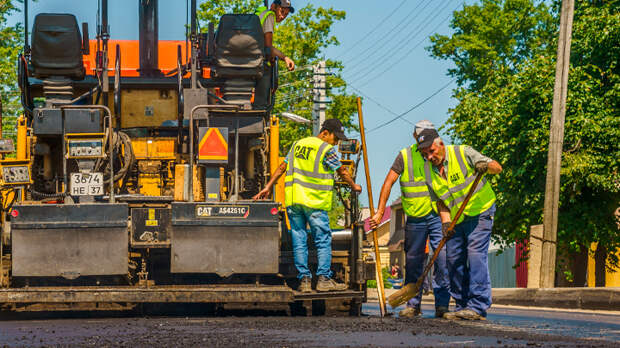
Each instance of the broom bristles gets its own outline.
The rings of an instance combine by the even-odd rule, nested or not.
[[[405,303],[410,299],[415,296],[416,292],[417,292],[415,288],[416,283],[409,283],[395,293],[388,297],[388,301],[391,307],[395,308]]]

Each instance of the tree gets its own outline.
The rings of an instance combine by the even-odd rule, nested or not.
[[[302,8],[297,8],[295,14],[290,14],[285,21],[276,25],[274,36],[274,46],[293,59],[297,66],[295,72],[287,72],[282,66],[280,73],[280,87],[277,93],[274,114],[278,114],[284,111],[290,111],[311,120],[313,103],[312,88],[312,73],[311,66],[321,60],[325,60],[324,49],[332,45],[339,45],[339,40],[331,34],[331,27],[337,21],[344,20],[346,15],[344,11],[339,11],[332,8],[315,7],[309,4]],[[331,101],[327,110],[327,118],[339,118],[348,130],[357,130],[353,117],[356,112],[355,100],[358,96],[345,93],[346,84],[341,75],[343,65],[340,61],[327,60],[326,64],[332,75],[327,77],[328,97]],[[264,2],[257,0],[234,0],[230,1],[211,1],[202,3],[197,14],[202,27],[206,27],[205,23],[212,22],[217,25],[219,18],[226,13],[253,13]],[[282,120],[280,132],[281,146],[280,151],[283,156],[295,140],[311,135],[312,127],[293,123]]]
[[[19,11],[15,6],[14,2],[7,0],[0,0],[0,58],[0,92],[2,105],[3,119],[3,137],[9,137],[15,134],[15,122],[16,116],[20,114],[19,95],[19,91],[17,85],[17,77],[16,64],[18,56],[22,49],[23,41],[23,26],[19,23],[13,26],[8,25],[8,17],[14,12]]]
[[[448,73],[457,77],[460,87],[453,93],[459,103],[451,112],[447,130],[454,140],[469,144],[498,161],[504,166],[504,172],[491,180],[499,199],[495,227],[496,238],[505,243],[527,238],[529,226],[542,223],[549,127],[553,95],[559,1],[549,7],[543,2],[528,0],[484,0],[478,5],[466,6],[455,14],[451,26],[456,30],[452,36],[433,35],[430,53],[437,58],[453,60],[457,66]],[[558,237],[558,251],[565,254],[586,253],[593,241],[605,246],[609,261],[617,262],[613,253],[620,245],[619,220],[615,212],[620,205],[620,74],[618,67],[620,32],[620,1],[578,1],[575,11],[562,169]]]

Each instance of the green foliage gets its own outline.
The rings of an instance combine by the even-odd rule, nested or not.
[[[382,269],[382,274],[384,286],[384,289],[390,289],[393,287],[391,283],[387,279],[392,277],[391,276],[389,269],[386,267]],[[370,288],[377,288],[377,281],[374,279],[370,280],[367,280],[367,287]]]
[[[296,62],[296,68],[295,72],[288,72],[280,63],[280,88],[277,93],[274,114],[289,111],[311,120],[313,103],[312,88],[312,71],[311,66],[321,60],[325,60],[324,51],[328,46],[340,44],[338,39],[331,34],[331,27],[337,21],[344,20],[346,15],[344,11],[340,11],[330,8],[317,7],[309,4],[302,8],[296,8],[296,13],[290,14],[282,23],[277,23],[274,35],[274,46]],[[355,95],[350,95],[345,92],[346,84],[341,76],[343,65],[338,61],[327,60],[326,64],[329,72],[333,74],[327,77],[327,94],[332,103],[328,105],[327,118],[337,118],[341,120],[346,128],[350,130],[357,130],[353,117],[356,113]],[[204,29],[209,21],[217,22],[223,13],[253,13],[264,2],[255,0],[233,0],[231,1],[211,1],[201,4],[198,13],[198,17]],[[282,120],[280,130],[281,152],[283,156],[295,140],[311,135],[312,127],[308,125],[300,125]]]
[[[7,138],[13,136],[15,132],[15,124],[16,116],[20,114],[19,94],[17,84],[17,75],[16,64],[18,55],[22,49],[23,42],[23,28],[21,24],[13,26],[9,26],[7,22],[9,16],[15,12],[19,11],[15,6],[15,2],[7,0],[0,0],[0,58],[0,90],[2,106],[3,126],[3,137]]]
[[[456,13],[452,23],[455,33],[452,37],[433,36],[432,54],[437,58],[454,60],[456,67],[448,73],[458,77],[460,85],[454,95],[459,101],[448,122],[449,133],[456,141],[466,143],[497,160],[504,166],[504,173],[490,179],[499,199],[495,225],[496,237],[507,243],[527,237],[529,226],[542,223],[549,131],[553,95],[558,23],[558,14],[542,2],[537,5],[532,0],[485,0],[479,5],[471,5]],[[617,210],[620,205],[620,72],[618,68],[620,33],[620,1],[577,1],[574,20],[562,165],[558,241],[558,251],[575,252],[597,241],[613,251],[620,246]]]

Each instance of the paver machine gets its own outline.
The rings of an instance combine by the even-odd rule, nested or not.
[[[338,300],[354,314],[360,311],[368,266],[361,255],[362,237],[357,200],[336,183],[337,191],[344,191],[348,228],[334,234],[333,268],[339,281],[348,282],[348,291],[303,294],[295,292],[295,271],[283,205],[283,187],[281,182],[270,201],[251,201],[281,161],[279,154],[279,118],[271,115],[278,83],[277,61],[269,65],[259,18],[253,14],[227,14],[204,32],[197,32],[196,1],[191,1],[190,36],[184,41],[158,41],[158,0],[139,0],[139,41],[110,40],[107,0],[100,0],[96,39],[90,40],[86,23],[80,27],[75,15],[64,13],[40,13],[35,16],[29,41],[27,0],[25,4],[25,49],[18,62],[23,116],[18,119],[16,144],[9,140],[0,141],[0,165],[3,208],[0,251],[0,306],[8,310],[93,309],[127,309],[143,303],[210,303],[218,306],[281,305],[299,309],[311,303],[317,313],[325,309],[325,300]],[[359,148],[354,140],[340,145],[345,163],[354,171]],[[315,253],[310,253],[310,263],[316,262]]]

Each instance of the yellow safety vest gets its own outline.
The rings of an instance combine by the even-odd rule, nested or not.
[[[425,161],[420,153],[417,149],[417,143],[410,147],[402,149],[400,153],[403,159],[404,169],[400,176],[401,200],[404,212],[407,216],[416,217],[423,217],[429,214],[432,210],[436,210],[435,205],[432,203],[424,172],[424,165]]]
[[[274,12],[270,10],[267,7],[263,6],[262,6],[258,8],[255,13],[260,19],[261,26],[263,26],[265,21],[266,20],[268,16],[273,15],[275,19],[275,12]]]
[[[444,203],[450,210],[453,219],[461,206],[474,181],[476,176],[474,168],[467,163],[464,152],[464,146],[447,145],[446,148],[446,155],[449,163],[445,179],[440,175],[431,169],[431,164],[427,160],[424,167],[428,183],[435,193]],[[489,183],[483,178],[476,188],[462,215],[457,223],[463,222],[464,216],[475,216],[480,214],[489,209],[495,201],[496,197]]]
[[[332,202],[334,178],[334,172],[330,170],[326,170],[322,163],[324,158],[327,153],[333,146],[316,137],[307,137],[294,143],[288,158],[288,166],[285,181],[285,205],[290,206],[296,204],[302,205],[311,208],[329,211],[332,206]]]

